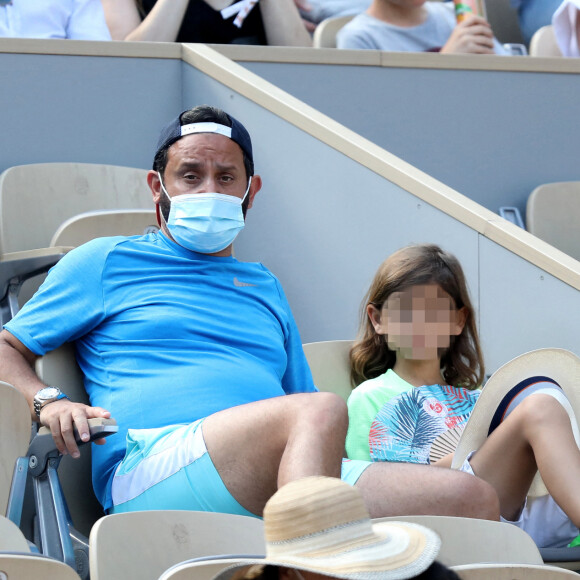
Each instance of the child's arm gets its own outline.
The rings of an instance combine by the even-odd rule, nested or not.
[[[494,49],[493,34],[489,23],[483,18],[477,15],[473,15],[468,18],[457,25],[446,43],[439,52],[449,54],[467,53],[474,54],[494,54]]]

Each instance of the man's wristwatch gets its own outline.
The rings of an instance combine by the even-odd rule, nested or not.
[[[34,405],[34,409],[38,417],[40,417],[41,410],[47,405],[51,403],[59,400],[64,398],[68,399],[69,397],[65,394],[58,388],[53,386],[49,386],[43,388],[37,392],[33,399]]]

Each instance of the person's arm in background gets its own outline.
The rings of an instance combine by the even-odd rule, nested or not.
[[[473,54],[495,54],[493,33],[489,24],[483,17],[473,15],[456,25],[448,40],[442,48],[440,53],[445,54],[464,54],[468,53]]]
[[[142,21],[135,0],[102,0],[106,20],[113,40],[174,42],[177,37],[189,0],[158,0],[149,14]]]
[[[304,46],[308,47],[312,46],[312,39],[303,22],[294,0],[260,0],[258,5],[260,8],[268,45],[285,46]]]

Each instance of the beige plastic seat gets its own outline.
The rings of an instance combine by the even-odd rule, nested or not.
[[[73,163],[46,163],[11,167],[0,174],[0,317],[7,322],[38,287],[39,281],[26,281],[24,290],[8,285],[8,280],[18,277],[19,282],[26,280],[30,273],[40,275],[56,262],[69,250],[69,246],[49,248],[51,239],[63,221],[83,212],[107,209],[152,209],[151,194],[146,182],[146,170],[119,166]]]
[[[16,554],[0,553],[0,579],[5,580],[37,580],[41,579],[60,580],[79,580],[79,576],[72,568],[65,564],[56,560],[37,555],[29,554]]]
[[[46,163],[15,166],[4,171],[0,176],[0,253],[13,252],[49,247],[52,237],[62,223],[73,216],[90,211],[108,209],[152,209],[151,193],[146,182],[147,170],[109,165],[77,163]],[[24,219],[27,227],[21,227]]]
[[[224,554],[249,555],[265,555],[265,544],[262,520],[245,516],[218,513],[183,511],[148,511],[117,514],[104,517],[95,524],[90,535],[90,568],[92,580],[124,580],[134,578],[155,580],[171,566],[192,558]]]
[[[59,478],[76,528],[82,533],[88,537],[91,529],[95,521],[104,515],[103,509],[93,493],[91,471],[91,460],[90,445],[85,445],[79,459],[72,459],[69,455],[62,457],[59,468]],[[37,374],[46,384],[57,385],[74,401],[89,404],[88,397],[84,388],[84,381],[82,372],[76,362],[74,348],[72,344],[67,343],[37,360],[36,367]]]
[[[313,39],[313,46],[316,48],[336,48],[336,36],[339,30],[354,18],[354,14],[353,15],[345,16],[329,18],[322,21],[318,24],[314,32]]]
[[[26,539],[19,528],[12,521],[5,517],[0,515],[0,552],[30,552],[30,548]]]
[[[526,210],[526,226],[528,231],[580,261],[580,238],[578,226],[580,222],[580,181],[575,182],[555,182],[541,185],[534,189],[528,198]]]
[[[442,563],[448,566],[454,566],[486,562],[542,565],[543,561],[537,546],[529,535],[515,526],[507,523],[469,518],[442,516],[421,516],[379,518],[373,521],[386,521],[399,520],[417,523],[433,529],[441,537],[442,543],[438,559]]]
[[[6,514],[7,502],[15,464],[17,458],[26,454],[31,434],[31,417],[29,408],[25,398],[20,392],[7,383],[0,382],[0,514]]]
[[[226,568],[235,564],[239,563],[240,559],[231,557],[233,558],[225,558],[217,559],[213,558],[182,562],[173,566],[164,572],[159,578],[159,580],[211,580],[219,573]]]
[[[333,392],[340,395],[346,400],[352,391],[350,380],[349,351],[352,345],[352,341],[346,340],[338,340],[334,341],[325,341],[309,343],[304,343],[303,348],[312,373],[315,385],[322,391],[326,391]]]
[[[500,565],[494,564],[474,564],[470,565],[455,566],[453,569],[462,580],[560,580],[571,579],[574,577],[578,578],[578,574],[574,572],[553,566],[541,565],[507,564]]]
[[[77,247],[95,238],[100,237],[123,235],[123,236],[140,235],[159,230],[156,219],[156,213],[154,209],[135,209],[131,210],[102,210],[82,213],[68,219],[59,226],[49,242],[49,246],[68,246]]]
[[[554,30],[552,25],[548,25],[541,28],[534,33],[530,42],[529,55],[536,57],[561,57],[562,54],[556,40]]]

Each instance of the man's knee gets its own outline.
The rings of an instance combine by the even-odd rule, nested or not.
[[[333,393],[327,392],[319,392],[313,394],[306,404],[301,410],[301,414],[308,416],[311,421],[315,421],[322,427],[337,425],[342,426],[346,429],[348,425],[348,412],[346,403],[343,398]]]
[[[470,474],[452,471],[462,478],[455,488],[459,495],[458,499],[462,507],[459,516],[492,520],[499,520],[500,509],[498,496],[493,486],[484,480]]]

